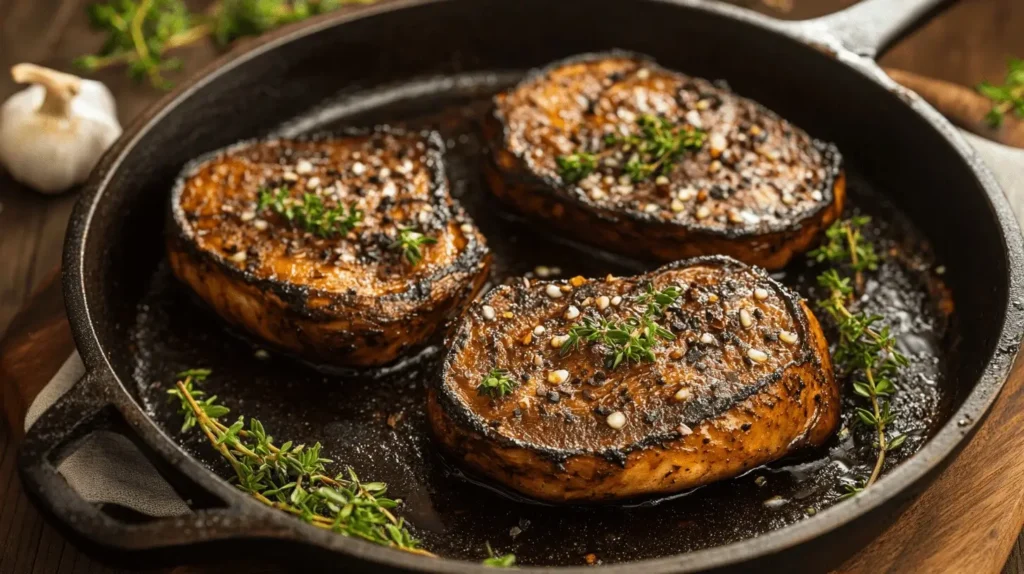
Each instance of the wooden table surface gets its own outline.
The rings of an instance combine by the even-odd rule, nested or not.
[[[983,79],[1001,80],[1007,55],[1024,56],[1024,0],[963,0],[891,50],[881,63],[969,86]],[[58,266],[65,225],[76,196],[45,197],[26,190],[0,172],[0,336],[32,291]],[[85,0],[0,0],[0,101],[17,89],[5,72],[12,65],[23,60],[67,70],[71,59],[98,46],[102,40],[88,29],[84,12]],[[0,573],[105,572],[111,571],[79,553],[39,517],[22,492],[15,471],[13,437],[6,424],[0,424]],[[121,122],[126,124],[161,94],[151,88],[129,82],[121,70],[110,70],[98,76],[116,94]],[[782,17],[802,18],[820,15],[854,2],[850,0],[743,0],[734,2]],[[184,50],[185,70],[193,70],[216,54],[208,45]],[[1024,535],[1003,569],[1003,574],[1024,574]],[[202,3],[188,2],[201,9]]]

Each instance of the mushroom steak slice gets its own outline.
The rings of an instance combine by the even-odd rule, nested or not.
[[[516,282],[493,289],[468,310],[450,336],[441,381],[428,392],[428,416],[436,436],[453,457],[473,471],[528,496],[551,502],[598,501],[674,493],[734,476],[808,446],[822,445],[839,423],[839,394],[824,336],[818,322],[800,298],[762,271],[724,256],[711,256],[671,264],[645,275],[550,282]]]
[[[486,280],[490,258],[484,239],[462,208],[450,198],[442,157],[443,144],[436,133],[415,133],[385,128],[301,140],[279,139],[243,143],[200,159],[187,166],[173,190],[167,247],[173,272],[224,319],[275,347],[318,363],[355,367],[383,365],[426,343],[447,319],[459,313]]]
[[[492,192],[521,213],[549,222],[564,235],[630,256],[667,261],[703,255],[723,254],[770,269],[778,269],[812,245],[818,234],[841,214],[846,189],[840,154],[834,146],[817,140],[761,105],[731,92],[727,86],[662,68],[644,56],[615,52],[574,57],[533,73],[513,88],[494,97],[495,109],[484,125],[493,153],[487,171]]]

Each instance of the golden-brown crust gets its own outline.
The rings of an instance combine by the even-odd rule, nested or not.
[[[172,195],[168,251],[173,272],[228,321],[275,346],[316,362],[342,366],[369,366],[386,364],[427,341],[446,319],[458,313],[484,284],[490,259],[482,235],[448,193],[438,136],[380,128],[372,131],[303,140],[271,140],[245,143],[201,158],[186,168]],[[326,234],[259,202],[260,194],[283,189],[290,207],[298,209],[309,193],[322,201],[326,209],[341,207],[361,211],[361,220],[354,229],[332,228]],[[422,260],[414,264],[405,258],[395,239],[403,228],[411,228],[435,241],[421,246]]]
[[[804,445],[821,445],[838,426],[839,398],[826,343],[817,321],[799,298],[760,271],[725,257],[707,257],[668,266],[639,277],[524,284],[499,287],[465,313],[450,341],[442,379],[429,393],[428,414],[435,434],[446,449],[471,469],[531,497],[549,501],[596,501],[676,492],[732,476],[781,457]],[[681,294],[658,321],[675,336],[658,342],[653,360],[610,367],[604,361],[608,348],[584,344],[567,352],[552,345],[587,318],[620,320],[643,313],[642,297],[649,285],[656,290],[677,286]],[[493,367],[506,370],[517,383],[509,394],[495,399],[476,388]],[[548,285],[558,286],[564,296],[550,298]],[[548,378],[557,370],[565,370],[566,381]]]
[[[489,183],[495,195],[525,214],[548,221],[560,232],[615,252],[667,261],[708,254],[724,254],[770,269],[782,268],[793,256],[809,248],[821,230],[838,218],[846,195],[840,155],[834,146],[816,140],[760,105],[708,81],[665,70],[645,57],[619,53],[587,55],[560,62],[533,74],[512,89],[495,97],[495,110],[484,126],[494,154],[487,168]],[[661,179],[653,176],[635,182],[624,172],[631,152],[602,139],[608,134],[638,133],[637,119],[645,115],[661,117],[682,128],[699,128],[708,132],[701,149],[683,155]],[[598,157],[598,169],[576,183],[565,182],[559,174],[557,158],[584,151]]]

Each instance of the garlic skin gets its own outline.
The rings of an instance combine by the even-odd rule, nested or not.
[[[15,179],[43,193],[59,193],[85,180],[102,155],[121,134],[122,129],[117,119],[115,101],[109,90],[101,83],[30,64],[18,64],[10,70],[15,82],[36,84],[11,96],[0,108],[0,162]]]

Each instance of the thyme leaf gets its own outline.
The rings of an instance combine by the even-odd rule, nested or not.
[[[179,411],[185,418],[184,432],[195,426],[201,429],[213,447],[228,461],[235,472],[236,486],[267,506],[289,513],[318,528],[423,555],[433,555],[421,548],[402,519],[391,513],[402,501],[386,497],[387,485],[382,482],[363,482],[349,466],[344,473],[333,476],[328,474],[326,465],[333,461],[321,456],[322,444],[294,445],[291,441],[277,445],[259,420],[242,416],[229,425],[219,421],[230,411],[217,403],[215,396],[200,400],[206,394],[195,385],[204,381],[211,375],[208,369],[195,369],[179,373],[175,387],[167,391],[169,395],[180,402]]]
[[[488,542],[485,542],[486,549],[489,557],[482,561],[482,565],[501,568],[511,568],[515,566],[516,558],[514,554],[510,553],[503,555],[496,555]]]
[[[399,228],[398,237],[392,245],[401,252],[403,256],[410,265],[415,266],[422,260],[423,256],[421,246],[436,243],[436,239],[432,238],[421,233],[410,227]]]
[[[492,368],[477,387],[478,394],[485,395],[495,398],[499,398],[512,393],[518,383],[505,369]]]
[[[573,184],[578,182],[586,177],[596,169],[597,165],[597,158],[595,154],[581,153],[558,156],[556,162],[560,178],[567,184]]]
[[[992,101],[992,107],[984,118],[991,128],[997,128],[1001,126],[1007,113],[1015,113],[1017,117],[1024,119],[1024,59],[1010,58],[1007,64],[1007,72],[1003,85],[998,85],[986,81],[978,84],[975,89],[982,95]]]

